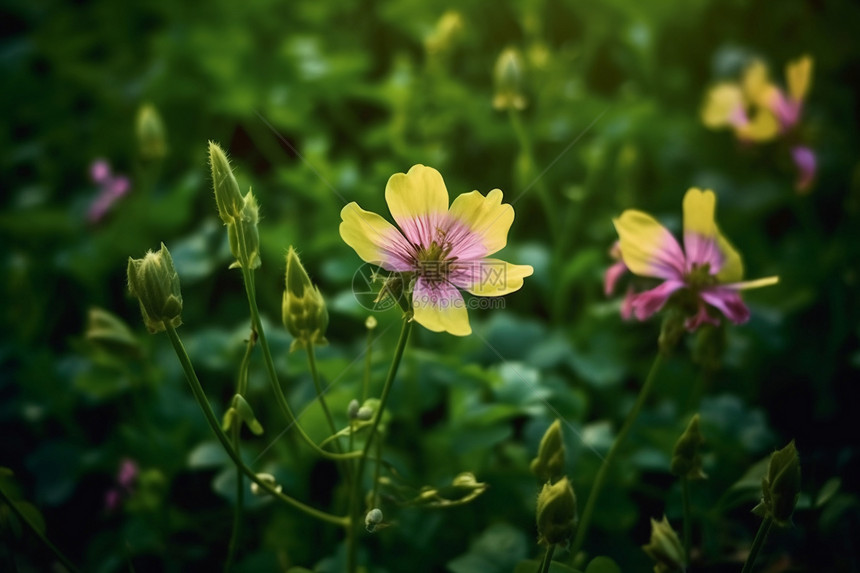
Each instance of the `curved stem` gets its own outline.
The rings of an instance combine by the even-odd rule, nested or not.
[[[8,506],[21,522],[25,523],[31,530],[61,563],[67,569],[71,572],[76,573],[80,571],[62,552],[59,548],[55,545],[30,521],[29,517],[22,513],[15,503],[0,486],[0,500]]]
[[[690,479],[686,476],[681,476],[681,482],[683,513],[683,532],[685,560],[689,566],[690,561],[692,538],[691,507],[690,496]]]
[[[260,342],[267,372],[279,407],[287,419],[288,424],[294,425],[302,437],[319,455],[331,459],[354,459],[361,456],[361,452],[333,453],[322,449],[307,434],[299,423],[287,401],[277,375],[273,360],[262,324],[256,300],[254,278],[253,272],[243,267],[242,271],[251,314],[252,323]]]
[[[320,404],[329,425],[332,435],[336,435],[338,431],[335,425],[334,420],[328,407],[324,396],[324,392],[319,379],[316,363],[314,345],[308,341],[305,346],[306,348],[310,372]],[[336,449],[342,453],[342,449],[339,441],[336,438],[334,441]]]
[[[555,549],[555,544],[550,544],[547,548],[544,558],[538,571],[538,573],[549,573],[552,561],[553,554]]]
[[[350,494],[349,515],[355,520],[347,529],[347,572],[354,573],[357,569],[357,542],[356,529],[358,525],[359,503],[360,492],[362,485],[362,477],[366,462],[369,449],[374,439],[386,405],[388,397],[400,363],[411,331],[412,322],[405,317],[392,361],[383,388],[380,401],[358,462],[352,490]]]
[[[663,354],[659,351],[652,365],[647,378],[641,389],[634,405],[628,414],[611,447],[603,461],[599,470],[585,506],[573,544],[571,554],[575,557],[582,548],[599,495],[607,476],[612,462],[639,414],[656,380],[656,374],[662,362]]]
[[[773,523],[773,519],[771,516],[767,516],[761,524],[741,573],[751,573],[758,554],[766,538]]]
[[[373,329],[369,328],[368,327],[364,369],[363,380],[362,403],[368,398],[371,374],[373,338]]]
[[[332,515],[307,505],[276,490],[273,486],[258,478],[255,472],[248,467],[233,448],[229,440],[219,425],[184,347],[174,327],[165,321],[164,326],[182,366],[194,396],[203,411],[205,417],[216,437],[228,455],[241,471],[265,491],[277,498],[310,516],[332,524],[345,527],[349,526],[351,520],[350,516],[343,517]]]

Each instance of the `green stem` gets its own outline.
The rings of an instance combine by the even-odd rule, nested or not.
[[[574,558],[582,548],[599,495],[607,476],[612,462],[637,418],[656,380],[656,374],[662,362],[663,354],[658,352],[652,365],[647,378],[639,393],[636,401],[626,418],[609,451],[603,461],[599,470],[585,506],[573,544],[571,554]]]
[[[256,473],[248,467],[233,448],[228,438],[221,428],[214,414],[185,349],[174,327],[168,322],[164,322],[165,328],[184,371],[194,396],[203,411],[204,416],[224,449],[233,462],[255,483],[268,493],[310,516],[338,526],[347,527],[351,521],[350,516],[341,517],[329,514],[307,505],[278,491],[274,487],[257,477]]]
[[[690,495],[690,479],[686,476],[681,476],[681,482],[683,513],[683,532],[685,561],[689,566],[690,561],[692,538],[692,523]]]
[[[230,570],[235,558],[241,532],[242,517],[244,497],[244,479],[241,472],[241,468],[237,466],[236,471],[236,504],[234,510],[234,516],[232,532],[228,548],[228,555],[224,569],[225,573]],[[236,393],[244,397],[247,390],[251,355],[256,342],[256,336],[252,327],[239,370],[236,389]],[[234,418],[231,430],[233,447],[240,456],[240,444],[241,420]]]
[[[331,459],[352,459],[357,458],[362,454],[358,452],[334,453],[322,449],[310,438],[299,423],[287,401],[277,375],[273,360],[262,324],[256,300],[254,278],[252,271],[242,267],[242,271],[251,314],[252,323],[258,337],[263,354],[265,364],[276,400],[288,423],[295,426],[302,437],[319,455]],[[242,233],[238,234],[241,241]]]
[[[15,502],[8,496],[0,485],[0,501],[4,502],[15,514],[21,522],[25,523],[42,542],[67,569],[74,573],[80,571],[62,552],[59,548],[50,541],[39,529],[39,528],[30,521],[29,517],[22,513]]]
[[[363,381],[362,403],[368,398],[371,375],[371,360],[373,341],[373,329],[368,328],[366,349],[365,358]]]
[[[369,449],[373,441],[384,412],[388,397],[406,346],[413,323],[405,317],[394,354],[383,388],[377,410],[374,414],[373,421],[358,462],[352,490],[350,496],[350,516],[354,519],[353,523],[347,526],[347,572],[352,573],[357,572],[357,539],[356,530],[361,520],[357,519],[359,512],[359,500],[362,483],[361,478],[363,474]]]
[[[555,544],[550,544],[547,548],[544,558],[538,571],[538,573],[549,573],[552,561],[553,554],[555,549]]]
[[[773,523],[773,519],[771,516],[767,516],[761,524],[741,573],[751,573],[758,554],[766,538]]]
[[[314,346],[310,341],[305,344],[307,353],[309,368],[318,398],[322,409],[329,425],[332,435],[337,434],[337,429],[330,411],[325,400],[324,393],[318,374],[316,363]],[[339,441],[336,438],[334,441],[336,449],[342,453],[342,449]]]
[[[545,218],[549,226],[552,237],[558,237],[558,227],[556,218],[557,208],[552,202],[547,189],[539,175],[535,173],[535,160],[531,141],[521,119],[520,112],[514,109],[509,109],[509,117],[514,130],[522,152],[527,162],[527,176],[532,179],[529,183],[535,187],[544,212]]]

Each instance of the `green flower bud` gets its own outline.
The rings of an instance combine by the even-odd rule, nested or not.
[[[236,261],[229,268],[237,268],[246,267],[250,269],[260,268],[261,262],[259,251],[260,245],[258,228],[259,214],[259,206],[251,190],[244,197],[241,211],[239,217],[227,224],[229,242],[232,254],[236,257]]]
[[[245,201],[240,193],[238,184],[232,172],[228,159],[219,145],[210,140],[209,145],[209,154],[213,185],[219,215],[224,223],[228,224],[241,217]]]
[[[255,435],[261,435],[263,432],[263,428],[258,420],[257,420],[251,407],[247,402],[240,394],[236,394],[233,399],[232,408],[235,409],[237,415]]]
[[[699,415],[695,414],[684,432],[675,444],[670,467],[671,473],[679,477],[684,477],[694,480],[703,479],[707,477],[702,468],[702,460],[698,450],[700,445],[705,442],[699,428]]]
[[[175,327],[181,324],[182,299],[179,278],[175,270],[171,255],[162,242],[160,250],[156,253],[149,251],[142,260],[129,258],[128,269],[128,282],[130,294],[138,298],[145,325],[150,332],[154,333],[165,330],[164,322],[168,322]]]
[[[434,31],[425,41],[425,47],[429,55],[442,55],[451,51],[459,40],[462,35],[464,26],[463,22],[463,18],[459,11],[451,10],[447,10],[438,21]]]
[[[165,157],[167,153],[166,134],[163,122],[156,108],[150,104],[144,104],[139,110],[136,119],[136,131],[140,156],[145,161],[159,160]]]
[[[664,515],[662,521],[658,522],[651,518],[651,536],[649,544],[641,546],[646,554],[656,562],[654,569],[654,573],[666,573],[681,572],[685,570],[686,561],[684,548],[675,532]]]
[[[762,480],[762,501],[753,509],[754,513],[763,517],[771,516],[777,525],[784,526],[790,525],[790,520],[799,496],[801,481],[801,472],[798,453],[793,439],[786,447],[773,453],[770,460],[767,474]]]
[[[234,407],[230,407],[225,413],[222,419],[222,429],[225,433],[230,430],[238,417],[236,409]]]
[[[578,522],[577,501],[574,491],[566,475],[554,484],[546,483],[538,496],[536,518],[539,537],[539,543],[544,545],[565,544],[574,536]]]
[[[328,323],[328,315],[325,302],[318,288],[311,281],[294,248],[291,245],[286,256],[286,288],[283,296],[282,309],[282,319],[286,328],[295,338],[291,350],[308,344],[321,345],[328,344],[324,336]]]
[[[526,106],[526,99],[522,92],[523,88],[524,64],[522,56],[516,48],[506,48],[499,56],[495,64],[494,75],[496,89],[493,101],[493,107],[498,110],[523,110]]]
[[[541,482],[548,482],[553,480],[564,473],[564,467],[565,451],[561,426],[559,420],[555,420],[549,427],[542,438],[540,443],[537,457],[532,460],[530,467],[531,472],[536,475]]]
[[[372,419],[374,412],[373,408],[369,406],[365,405],[360,407],[356,413],[356,419],[363,421],[368,421]]]
[[[360,407],[360,403],[356,398],[350,401],[347,409],[348,419],[352,420],[357,418]]]
[[[378,527],[382,522],[384,517],[382,511],[377,508],[373,508],[366,514],[365,521],[365,527],[368,532],[373,533]]]
[[[367,330],[373,330],[378,326],[378,322],[376,318],[372,316],[368,316],[365,322],[365,327],[366,325]]]
[[[259,480],[271,486],[276,492],[280,493],[283,487],[277,484],[274,476],[268,473],[259,473],[255,475]],[[264,489],[258,484],[255,482],[251,482],[250,488],[253,495],[258,496],[264,496],[269,495],[269,492]]]

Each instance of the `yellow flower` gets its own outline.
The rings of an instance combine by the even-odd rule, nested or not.
[[[513,207],[502,203],[503,192],[497,188],[484,195],[477,191],[460,195],[450,205],[447,189],[439,172],[432,168],[417,164],[406,173],[397,173],[388,180],[385,192],[386,201],[399,230],[377,214],[363,210],[354,202],[345,206],[341,213],[340,236],[365,261],[390,271],[406,273],[404,284],[411,286],[411,300],[414,320],[430,330],[464,336],[471,333],[465,301],[458,289],[462,289],[478,296],[499,296],[518,290],[534,269],[528,265],[516,265],[487,257],[505,247],[508,231],[514,219]]]

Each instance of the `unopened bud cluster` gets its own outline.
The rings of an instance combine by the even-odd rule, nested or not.
[[[285,326],[295,339],[290,350],[309,345],[326,345],[325,332],[328,325],[328,314],[324,300],[317,286],[312,283],[294,248],[290,247],[286,256],[286,286],[283,297],[282,308],[282,319]]]
[[[167,153],[166,131],[160,115],[155,107],[151,104],[144,104],[139,110],[137,115],[135,128],[138,141],[138,145],[140,156],[144,161],[152,161],[161,159],[165,157]]]
[[[145,325],[150,332],[154,333],[165,330],[165,323],[177,328],[181,323],[181,314],[183,303],[180,288],[179,278],[174,266],[172,258],[163,242],[158,252],[148,251],[142,260],[129,258],[127,273],[129,290],[132,295],[138,298]]]
[[[699,449],[704,440],[699,428],[699,415],[695,414],[689,423],[685,431],[677,441],[674,448],[670,468],[671,473],[677,476],[695,480],[707,478],[702,468],[702,461]]]
[[[567,544],[575,534],[578,521],[577,499],[567,476],[553,484],[546,483],[538,496],[536,518],[539,537],[539,543],[544,545]]]
[[[565,450],[563,440],[561,426],[559,420],[556,420],[548,429],[542,438],[540,443],[537,457],[533,459],[530,465],[531,472],[536,475],[541,482],[549,482],[554,480],[563,475],[564,471]]]
[[[222,149],[216,143],[209,141],[209,153],[215,198],[220,218],[228,228],[228,235],[231,252],[237,260],[230,268],[238,267],[249,269],[257,269],[260,265],[258,222],[259,218],[259,206],[251,190],[243,198],[228,160]]]
[[[527,101],[523,94],[524,72],[524,62],[520,51],[515,48],[506,48],[499,56],[496,62],[494,71],[495,91],[493,102],[493,107],[498,110],[521,110],[525,108]]]

